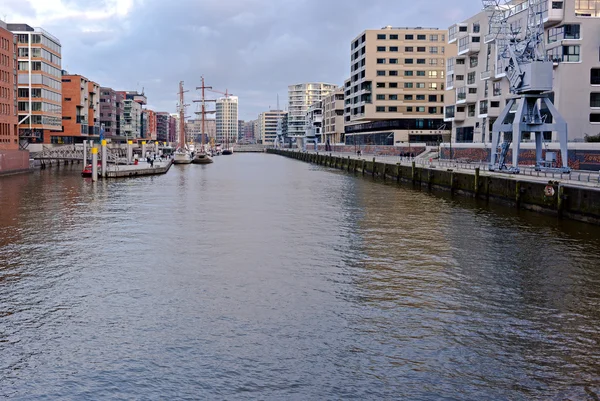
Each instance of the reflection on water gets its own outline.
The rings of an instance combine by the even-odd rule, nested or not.
[[[0,394],[9,398],[93,398],[426,399],[596,399],[600,393],[598,351],[600,274],[600,231],[595,227],[480,204],[461,201],[379,183],[276,156],[239,154],[219,157],[212,166],[176,166],[165,176],[92,183],[78,176],[78,165],[0,179]]]

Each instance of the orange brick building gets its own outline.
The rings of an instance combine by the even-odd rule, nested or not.
[[[62,76],[62,132],[57,135],[57,143],[61,143],[68,144],[81,142],[87,138],[89,134],[89,114],[90,110],[89,103],[89,94],[90,82],[87,78],[80,75],[74,75],[66,74]]]
[[[16,46],[14,36],[11,32],[6,29],[6,25],[0,21],[0,150],[19,150],[17,123],[18,119],[16,112],[15,101],[16,93],[15,91],[16,77],[15,71],[16,67]]]
[[[147,116],[147,130],[146,130],[144,139],[147,140],[156,140],[157,138],[157,125],[156,112],[152,110],[146,109],[142,110]]]

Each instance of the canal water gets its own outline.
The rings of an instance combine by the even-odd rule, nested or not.
[[[174,166],[167,175],[93,183],[78,176],[81,166],[63,167],[0,179],[0,399],[308,399],[513,400],[530,399],[597,400],[600,395],[600,231],[593,226],[489,206],[380,183],[274,155],[238,154],[218,157],[212,166]]]

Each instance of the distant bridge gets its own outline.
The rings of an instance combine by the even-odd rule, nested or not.
[[[35,160],[45,160],[68,161],[82,161],[84,157],[84,149],[82,144],[77,144],[73,145],[67,145],[55,147],[45,147],[41,152],[32,152],[30,157]],[[126,157],[126,149],[108,149],[107,150],[107,163],[117,163],[122,158]],[[86,159],[91,162],[92,159],[91,148],[88,146],[86,149]],[[98,160],[102,160],[101,151],[98,154]]]
[[[242,145],[240,144],[236,144],[234,148],[234,152],[239,153],[246,153],[253,152],[257,153],[262,152],[260,153],[267,151],[265,150],[271,146],[269,146],[261,144],[246,144]]]

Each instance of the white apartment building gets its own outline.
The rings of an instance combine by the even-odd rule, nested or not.
[[[288,86],[288,137],[304,138],[306,126],[306,119],[308,108],[314,103],[322,100],[323,97],[328,95],[337,89],[337,85],[325,83],[302,83]]]
[[[544,39],[547,54],[554,62],[554,88],[549,96],[568,124],[569,141],[584,141],[586,135],[598,135],[600,131],[600,61],[599,57],[600,39],[600,0],[543,0]],[[447,94],[444,120],[453,124],[452,141],[462,143],[491,143],[492,126],[509,99],[514,96],[509,92],[509,82],[505,75],[502,55],[498,50],[496,35],[490,34],[488,14],[483,11],[464,21],[453,25],[449,28],[448,43],[457,46],[457,56],[449,59],[447,63]],[[514,1],[509,20],[510,31],[517,37],[522,37],[526,31],[528,12],[528,1]],[[543,134],[546,140],[558,140],[556,133],[547,132]]]
[[[315,102],[308,108],[306,116],[305,135],[305,139],[304,146],[308,143],[313,143],[317,144],[322,142],[323,126],[323,110],[322,101]]]
[[[134,100],[130,99],[125,99],[123,102],[123,115],[124,121],[122,125],[121,131],[123,136],[130,140],[142,137],[141,136],[141,123],[142,105]]]
[[[216,99],[216,141],[225,144],[231,144],[236,143],[238,134],[238,96],[227,96]]]
[[[261,113],[258,118],[259,123],[260,137],[262,144],[269,145],[273,145],[277,136],[277,131],[278,121],[282,120],[288,113],[286,111],[278,110],[271,110],[266,112]]]

